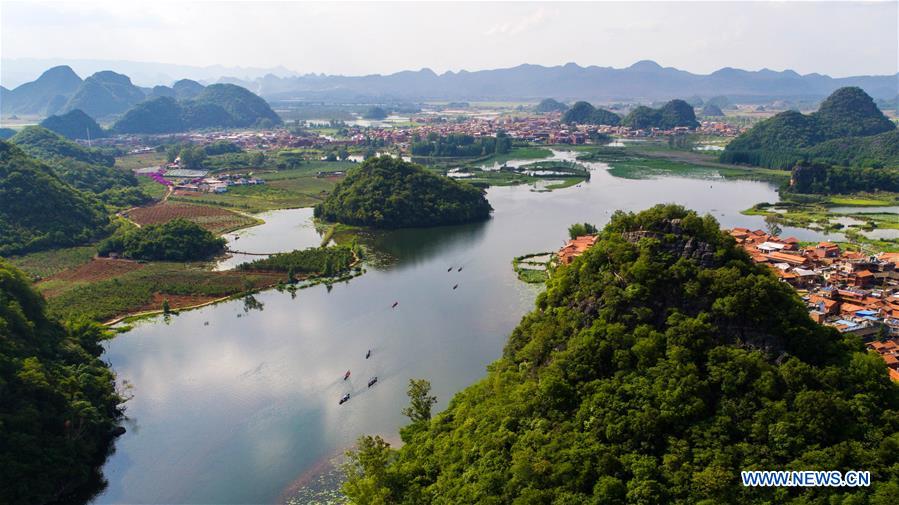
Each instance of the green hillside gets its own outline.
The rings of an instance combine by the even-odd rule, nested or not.
[[[48,162],[63,158],[70,159],[86,163],[103,165],[111,167],[116,162],[114,157],[99,150],[85,147],[41,126],[28,126],[17,133],[9,140],[31,156]]]
[[[567,105],[552,98],[548,98],[543,100],[535,106],[535,112],[539,113],[556,112],[564,112],[568,109]]]
[[[76,109],[61,115],[53,115],[43,120],[39,125],[70,139],[93,139],[105,137],[106,133],[95,120],[79,109]]]
[[[562,123],[575,124],[596,124],[616,126],[621,122],[621,118],[616,114],[604,109],[596,108],[591,104],[583,101],[579,101],[572,105],[565,113],[562,118]]]
[[[95,491],[101,481],[99,469],[105,459],[116,423],[121,414],[118,407],[122,400],[116,393],[113,374],[101,358],[105,333],[99,326],[79,323],[65,326],[47,317],[44,299],[31,288],[30,281],[21,272],[0,259],[0,393],[0,466],[1,470],[0,503],[17,504],[78,503]],[[9,144],[3,144],[0,149],[4,157]]]
[[[120,120],[116,122],[113,128],[117,133],[169,133],[185,131],[182,108],[173,97],[158,97],[138,104],[126,112]]]
[[[677,127],[695,128],[699,126],[693,107],[683,100],[676,99],[668,102],[658,109],[645,106],[640,106],[631,111],[620,123],[625,126],[636,129],[649,129],[653,128],[670,129]]]
[[[65,183],[46,165],[30,157],[15,145],[5,141],[0,141],[0,255],[8,255],[61,246],[75,245],[87,242],[103,234],[109,222],[105,208],[92,197],[73,188]]]
[[[4,114],[54,114],[78,88],[82,83],[81,79],[69,66],[63,65],[50,68],[44,72],[34,81],[25,83],[11,90],[4,89],[0,91],[0,110]]]
[[[347,467],[349,478],[343,489],[354,503],[611,504],[893,504],[899,487],[899,388],[889,380],[884,362],[854,338],[813,322],[795,291],[773,275],[768,267],[754,264],[710,216],[700,217],[677,206],[658,206],[638,214],[616,213],[593,248],[552,275],[533,310],[512,333],[501,358],[489,366],[486,378],[455,395],[446,410],[432,417],[426,389],[412,387],[413,402],[406,413],[414,421],[400,431],[404,445],[398,450],[389,449],[380,438],[363,438]],[[741,485],[741,470],[823,469],[844,471],[864,468],[872,473],[870,488],[752,488]]]
[[[888,135],[897,128],[877,107],[871,97],[857,87],[840,88],[824,101],[815,113],[805,115],[795,111],[785,111],[761,122],[729,143],[721,155],[722,162],[740,163],[773,168],[792,168],[797,162],[815,160],[827,163],[841,164],[847,160],[850,164],[881,163],[895,163],[888,155],[890,148],[881,144],[895,137]],[[844,153],[840,148],[845,145],[849,151]],[[876,155],[872,159],[865,155]],[[879,140],[874,137],[882,134]]]
[[[92,117],[97,118],[123,113],[131,107],[145,99],[145,94],[141,89],[133,84],[128,76],[110,71],[100,71],[85,79],[74,93],[68,100],[62,110],[64,112],[79,109]]]
[[[480,189],[427,171],[422,166],[387,156],[367,160],[359,167],[351,169],[344,180],[340,182],[323,202],[314,208],[315,217],[328,221],[381,228],[423,227],[464,223],[487,219],[492,209]]]
[[[192,100],[199,105],[214,105],[222,108],[229,114],[235,126],[240,127],[253,126],[264,120],[270,121],[272,125],[281,124],[281,119],[271,108],[265,100],[245,88],[231,84],[214,84],[207,87]]]
[[[166,133],[179,132],[193,129],[243,127],[280,124],[281,120],[264,100],[246,89],[230,84],[215,84],[207,87],[192,99],[177,100],[171,97],[158,97],[138,104],[127,112],[112,128],[121,133]],[[184,90],[192,90],[191,85],[185,83],[180,87]]]

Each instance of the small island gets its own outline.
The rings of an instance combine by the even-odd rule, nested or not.
[[[425,227],[468,223],[488,219],[492,208],[486,199],[482,190],[471,185],[431,173],[420,165],[387,156],[368,159],[360,167],[350,170],[345,179],[338,184],[327,198],[313,210],[315,217],[322,220],[360,226],[391,229],[396,228]]]

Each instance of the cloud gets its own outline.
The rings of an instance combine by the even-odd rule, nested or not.
[[[489,36],[500,35],[506,35],[511,36],[520,34],[544,23],[549,19],[557,15],[559,11],[553,10],[551,11],[541,6],[530,13],[515,20],[496,24],[487,29],[485,34]]]

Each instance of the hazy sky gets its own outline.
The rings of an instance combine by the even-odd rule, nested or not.
[[[819,72],[836,76],[895,73],[899,64],[899,2],[682,2],[514,3],[404,3],[184,2],[141,1],[44,3],[0,0],[0,55],[4,57],[118,59],[182,64],[269,67],[281,65],[293,71],[353,75],[429,67],[436,71],[506,67],[527,63],[553,65],[575,62],[581,65],[625,67],[642,58],[703,74],[727,66],[749,69],[793,69],[801,73]]]

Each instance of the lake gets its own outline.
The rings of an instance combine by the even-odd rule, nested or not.
[[[606,223],[615,209],[640,210],[661,202],[681,203],[702,213],[712,213],[724,226],[763,227],[762,217],[739,214],[756,203],[778,201],[774,186],[761,182],[660,176],[646,179],[616,178],[604,164],[591,162],[592,179],[578,186],[551,192],[534,192],[527,186],[490,188],[487,195],[495,211],[491,220],[473,225],[373,233],[362,238],[376,257],[365,275],[327,290],[323,285],[291,293],[272,290],[254,296],[261,306],[236,300],[184,313],[164,321],[162,317],[144,321],[108,343],[106,356],[121,380],[133,384],[133,398],[127,405],[127,429],[103,469],[110,486],[93,503],[273,503],[289,499],[330,459],[352,445],[360,434],[381,434],[393,442],[405,419],[400,412],[407,403],[405,392],[409,378],[429,378],[442,410],[454,393],[484,376],[486,366],[500,356],[507,336],[531,307],[540,288],[519,282],[510,264],[513,256],[560,248],[572,222]],[[319,244],[309,209],[276,211],[262,216],[267,223],[238,233],[230,245],[244,251],[266,253]],[[789,228],[783,235],[793,234],[806,241],[821,238],[819,233]],[[338,406],[340,396],[351,393],[349,402]],[[374,388],[366,388],[369,377],[379,378]]]

